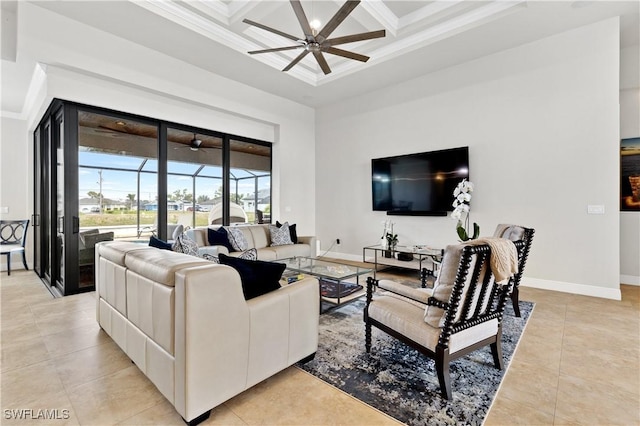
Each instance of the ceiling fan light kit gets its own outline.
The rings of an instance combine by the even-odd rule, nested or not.
[[[299,0],[289,0],[305,37],[302,39],[245,18],[242,22],[273,33],[296,42],[296,45],[252,51],[247,52],[251,54],[269,53],[304,48],[302,52],[282,70],[286,72],[302,60],[307,54],[312,53],[325,75],[330,74],[331,70],[323,54],[327,53],[358,61],[365,62],[370,58],[367,56],[333,47],[337,45],[372,39],[385,37],[385,30],[372,31],[329,39],[330,34],[344,21],[360,2],[360,0],[348,0],[321,30],[314,29],[309,22]]]

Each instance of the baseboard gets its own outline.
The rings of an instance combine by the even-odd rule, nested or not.
[[[338,259],[342,259],[351,261],[362,262],[363,260],[362,255],[357,255],[345,253],[330,251],[332,252],[322,253],[323,257]]]
[[[623,284],[631,285],[640,286],[640,276],[626,275],[620,275],[620,283]]]
[[[21,259],[14,262],[13,260],[11,263],[11,270],[12,272],[17,271],[24,271],[25,269]],[[6,262],[2,262],[0,265],[0,272],[7,272],[7,267]]]
[[[528,287],[562,292],[581,295],[617,300],[621,300],[621,292],[619,288],[607,288],[575,283],[564,282],[540,279],[536,278],[523,277],[520,285],[523,287]]]

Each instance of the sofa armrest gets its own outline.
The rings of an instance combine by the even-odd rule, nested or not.
[[[266,378],[314,352],[317,348],[319,309],[319,293],[317,279],[303,280],[245,302],[239,275],[234,269],[225,265],[212,264],[184,269],[177,272],[175,282],[175,388],[174,407],[187,422],[243,391],[261,377]],[[273,362],[272,348],[285,349],[286,361]]]
[[[226,247],[222,245],[216,245],[214,246],[206,246],[208,247],[215,248],[216,252],[217,252],[216,255],[221,254],[221,253],[224,254],[229,255],[230,253],[227,247]]]
[[[239,275],[233,268],[223,265],[211,265],[189,268],[177,272],[175,280],[175,394],[174,407],[187,422],[245,390],[249,355],[250,318],[249,310],[243,294]]]
[[[247,301],[251,317],[249,370],[247,377],[247,388],[254,385],[317,351],[318,343],[319,307],[319,292],[317,279],[310,277],[289,285],[285,285],[279,289]]]
[[[317,240],[315,236],[298,236],[298,243],[307,244],[310,246],[310,257],[315,257],[317,256],[316,249],[316,240]]]

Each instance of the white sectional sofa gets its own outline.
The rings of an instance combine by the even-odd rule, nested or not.
[[[271,246],[271,241],[269,225],[265,224],[258,225],[242,225],[234,227],[242,231],[248,244],[248,249],[256,248],[259,260],[273,260],[287,258],[297,256],[316,257],[316,236],[297,236],[298,243],[290,245]],[[200,254],[207,253],[205,254],[216,255],[221,253],[233,256],[238,256],[241,252],[231,252],[225,247],[221,245],[217,245],[213,246],[209,244],[208,235],[208,227],[197,227],[186,231],[187,236],[193,240],[198,244]],[[213,224],[210,228],[215,229],[220,227]]]
[[[112,338],[170,402],[187,423],[195,424],[206,419],[211,409],[265,379],[299,361],[313,358],[318,344],[319,295],[317,279],[308,278],[245,301],[240,277],[235,269],[191,256],[134,243],[115,241],[98,244],[96,252],[96,282],[97,320],[104,331]]]

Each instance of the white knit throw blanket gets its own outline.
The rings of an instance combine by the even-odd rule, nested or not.
[[[471,245],[479,245],[486,244],[491,248],[490,264],[492,272],[495,278],[496,283],[501,284],[505,284],[511,276],[518,272],[518,254],[514,243],[510,240],[502,238],[497,238],[483,237],[478,239],[467,241]]]

